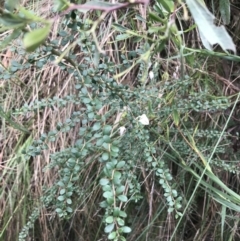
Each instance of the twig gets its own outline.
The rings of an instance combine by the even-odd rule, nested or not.
[[[121,3],[109,4],[109,6],[102,6],[86,4],[70,4],[69,8],[60,15],[64,15],[68,13],[73,10],[98,10],[107,12],[111,12],[115,10],[121,9],[122,8],[126,8],[134,4],[144,4],[146,7],[149,3],[149,0],[134,0],[136,1],[132,1],[125,3]]]

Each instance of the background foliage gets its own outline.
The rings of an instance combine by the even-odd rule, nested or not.
[[[239,97],[238,68],[239,56],[238,22],[240,5],[237,1],[206,1],[206,5],[199,1],[178,2],[161,0],[152,2],[140,1],[118,3],[102,2],[80,2],[72,3],[60,0],[55,2],[25,2],[18,5],[8,0],[1,11],[0,22],[1,26],[0,107],[1,124],[0,141],[0,206],[0,240],[197,240],[239,240],[239,224],[240,199],[238,187],[239,175]],[[208,35],[204,28],[211,29],[212,35]]]

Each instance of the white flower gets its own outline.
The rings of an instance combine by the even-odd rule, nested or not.
[[[149,75],[150,80],[152,80],[154,78],[154,74],[152,70],[151,72],[150,70]]]
[[[144,114],[138,117],[139,118],[139,122],[144,125],[149,125],[149,121],[148,117]]]
[[[119,133],[121,137],[126,131],[126,128],[123,126],[119,128]]]

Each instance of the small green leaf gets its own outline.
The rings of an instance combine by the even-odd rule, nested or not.
[[[122,211],[120,211],[119,213],[119,217],[120,216],[124,218],[128,216],[127,215],[126,212]]]
[[[103,196],[106,198],[112,198],[113,197],[113,193],[111,191],[107,191],[103,193]]]
[[[112,190],[110,185],[105,185],[102,187],[103,191],[111,191]]]
[[[167,173],[166,175],[166,179],[169,181],[173,180],[172,179],[172,177],[170,173]]]
[[[101,179],[100,180],[100,185],[104,186],[108,184],[109,183],[109,179],[103,178]]]
[[[106,232],[104,233],[108,233],[112,232],[113,228],[114,230],[114,223],[107,225],[104,230]]]
[[[110,135],[112,128],[113,127],[109,125],[105,125],[103,128],[103,134],[106,135]]]
[[[103,141],[106,143],[111,143],[111,139],[110,136],[104,135],[103,137]]]
[[[159,181],[159,185],[160,183],[161,185],[164,183],[164,179],[160,179]]]
[[[109,240],[114,239],[115,239],[117,234],[115,233],[117,232],[112,232],[108,235],[108,239],[111,239]]]
[[[71,197],[73,193],[70,191],[71,192],[67,192],[66,195],[67,197]]]
[[[85,95],[89,94],[88,93],[88,89],[85,87],[84,86],[81,90],[81,92]],[[81,85],[80,85],[81,87],[83,86]]]
[[[123,226],[125,223],[123,219],[119,218],[117,218],[117,222],[119,226]]]
[[[107,202],[110,206],[111,205],[114,203],[114,198],[112,197],[108,198],[107,197]]]
[[[109,223],[109,224],[114,222],[114,220],[113,216],[108,216],[105,221],[107,222],[105,223]]]
[[[123,202],[127,202],[128,199],[127,196],[123,195],[119,195],[121,196],[118,196],[118,199]]]
[[[118,171],[115,171],[113,177],[113,179],[120,179],[122,174]]]
[[[177,197],[177,191],[176,190],[172,190],[172,193],[173,197]]]
[[[117,152],[115,153],[119,152],[119,148],[116,146],[111,146],[111,151],[113,152]]]
[[[60,201],[64,201],[65,200],[65,196],[59,196],[58,199]]]
[[[121,216],[119,215],[120,213],[120,209],[121,208],[118,207],[114,208],[113,215],[115,217]]]
[[[57,213],[62,213],[62,209],[58,208],[55,210]]]
[[[122,194],[125,189],[125,186],[121,186],[116,189],[116,193],[118,196],[121,192]]]
[[[86,104],[87,104],[91,102],[91,99],[87,97],[83,97],[85,98],[82,98],[82,102]]]
[[[176,203],[175,205],[175,209],[179,209],[183,206],[179,203]]]
[[[109,159],[109,153],[106,152],[102,154],[102,158],[105,162],[106,161]]]
[[[107,201],[103,201],[98,205],[102,208],[107,208],[108,206],[108,205]]]
[[[33,31],[26,34],[25,35],[23,40],[24,46],[28,52],[34,51],[37,47],[39,47],[45,40],[47,38],[50,31],[50,25],[47,25],[46,27],[34,30]]]
[[[97,146],[103,146],[101,145],[105,142],[104,141],[103,139],[98,139],[96,143]]]
[[[65,186],[64,182],[60,181],[57,183],[58,186],[63,187]]]
[[[130,233],[131,232],[131,228],[126,226],[125,226],[121,228],[122,232],[125,233]]]
[[[116,167],[116,168],[120,169],[125,166],[126,162],[124,161],[120,161],[120,163],[119,161]]]
[[[115,171],[113,176],[113,180],[114,184],[120,184],[121,182],[120,177],[121,179],[121,173],[117,171]]]
[[[126,241],[126,238],[123,236],[121,236],[119,237],[120,241]],[[113,240],[116,241],[118,240]]]
[[[71,207],[67,207],[66,210],[67,212],[72,213],[73,211]]]
[[[61,189],[60,192],[61,195],[65,194],[66,190],[65,189]]]
[[[96,131],[100,129],[101,129],[101,123],[100,122],[96,122],[96,124],[95,122],[92,128],[95,132]]]
[[[103,148],[106,148],[104,149],[109,150],[110,144],[109,143],[105,143],[105,142],[102,144]]]
[[[169,212],[167,213],[170,213],[174,211],[174,208],[173,207],[169,207],[167,211]]]

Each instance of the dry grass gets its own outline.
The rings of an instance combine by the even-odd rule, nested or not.
[[[55,170],[43,172],[43,168],[50,163],[50,154],[76,142],[77,128],[67,135],[61,134],[58,137],[56,142],[49,144],[49,150],[43,152],[41,157],[26,159],[21,152],[27,147],[31,145],[33,139],[38,139],[41,134],[50,130],[54,130],[58,122],[62,122],[69,117],[76,107],[70,103],[65,108],[61,110],[48,108],[42,111],[38,111],[24,116],[19,115],[15,117],[11,116],[18,123],[26,127],[31,132],[27,134],[21,132],[8,125],[5,119],[1,119],[0,158],[1,188],[0,207],[4,212],[0,212],[0,240],[17,240],[19,232],[27,220],[33,207],[35,207],[43,193],[42,186],[50,186],[54,182],[56,174]],[[50,98],[54,96],[63,97],[67,95],[75,93],[74,82],[72,76],[63,71],[53,63],[49,63],[41,69],[32,67],[24,70],[18,71],[16,76],[6,80],[1,80],[1,87],[0,103],[4,110],[11,110],[20,109],[23,105],[32,103],[43,98]],[[23,64],[27,62],[28,54],[19,54],[22,48],[17,40],[15,44],[15,52],[11,52],[11,47],[5,50],[2,55],[2,65],[8,68],[11,66],[12,61],[23,61]],[[39,240],[53,240],[48,229],[52,214],[46,210],[42,210],[38,222],[39,236]],[[51,16],[52,5],[52,1],[40,1],[32,3],[31,7],[27,1],[25,5],[29,8],[36,10],[39,14],[45,17]],[[58,26],[58,22],[54,22],[52,38],[55,38]],[[56,230],[59,222],[56,221],[51,228]]]
[[[34,139],[38,139],[42,134],[55,129],[58,123],[62,122],[80,107],[69,103],[65,108],[46,108],[23,116],[19,115],[11,116],[15,122],[25,126],[31,133],[24,133],[13,128],[5,119],[1,119],[0,140],[0,209],[5,211],[0,213],[0,240],[12,241],[18,239],[18,235],[34,207],[38,206],[40,198],[43,194],[43,186],[51,187],[57,177],[57,169],[42,170],[51,163],[50,154],[72,146],[78,138],[79,125],[67,133],[60,133],[55,142],[50,142],[47,150],[37,157],[28,159],[22,154],[23,149],[31,145]],[[93,156],[86,160],[86,168],[80,172],[79,176],[82,190],[92,190],[83,192],[77,199],[79,209],[75,211],[70,221],[61,221],[52,210],[42,209],[39,217],[35,224],[34,232],[28,236],[39,238],[35,240],[76,240],[93,241],[102,235],[102,240],[107,240],[102,231],[103,227],[101,215],[103,215],[98,203],[102,200],[102,194],[95,181],[97,176],[101,171],[101,167],[97,164],[97,158]],[[76,93],[74,77],[50,61],[40,69],[32,67],[18,72],[16,76],[6,80],[0,80],[0,104],[5,111],[20,109],[23,105],[32,103],[43,98],[51,98],[56,95],[61,98]],[[144,179],[143,192],[147,198],[138,203],[138,206],[128,206],[132,229],[135,231],[130,234],[128,240],[132,241],[143,240],[169,240],[176,225],[173,215],[166,215],[160,204],[164,202],[163,193],[157,191],[159,187],[155,187],[152,177],[145,177],[143,172]],[[144,34],[146,30],[146,24],[136,19],[132,20],[132,10],[127,10],[126,13],[121,13],[121,20],[115,11],[108,15],[106,20],[99,25],[98,32],[100,47],[106,51],[110,60],[118,66],[122,65],[119,55],[138,48],[140,44],[127,41],[114,42],[117,32],[111,29],[111,24],[121,22],[121,24],[131,29],[135,29]],[[182,225],[183,230],[189,231],[190,240],[201,241],[210,239],[209,234],[211,230],[217,238],[219,229],[216,224],[221,222],[221,218],[216,214],[221,211],[216,202],[210,202],[204,194],[201,199],[196,199],[191,208],[196,207],[196,212],[189,216],[186,223]],[[28,54],[19,54],[21,47],[17,41],[15,45],[16,49],[14,53],[8,47],[1,56],[3,67],[8,68],[13,60],[27,62]],[[209,61],[209,66],[215,70],[209,73],[218,84],[220,81],[226,95],[232,94],[239,90],[237,86],[232,84],[228,78],[219,75]],[[23,4],[36,11],[42,16],[49,18],[53,16],[51,11],[52,1],[45,1],[33,2],[30,7],[27,1]],[[174,65],[168,64],[172,61],[165,61],[169,57],[156,55],[154,60],[162,62],[162,73],[169,72],[169,76],[173,76],[179,63],[173,60]],[[116,81],[134,88],[139,69],[138,66],[121,77]],[[51,38],[56,40],[60,22],[59,18],[53,25]],[[179,50],[173,43],[169,42],[168,56]],[[209,75],[207,68],[199,69],[199,79]],[[76,48],[75,52],[78,57],[79,64],[84,61],[80,48]],[[238,222],[234,221],[233,235],[238,236],[237,228]],[[146,15],[143,8],[135,8],[142,16]],[[186,64],[186,68],[191,73],[196,70]],[[105,113],[109,110],[107,105],[101,110]],[[114,115],[109,122],[113,122],[118,118]],[[232,227],[233,222],[229,221],[228,226]],[[68,46],[63,46],[59,53]],[[202,220],[209,220],[201,225]],[[195,89],[200,87],[196,84]]]

